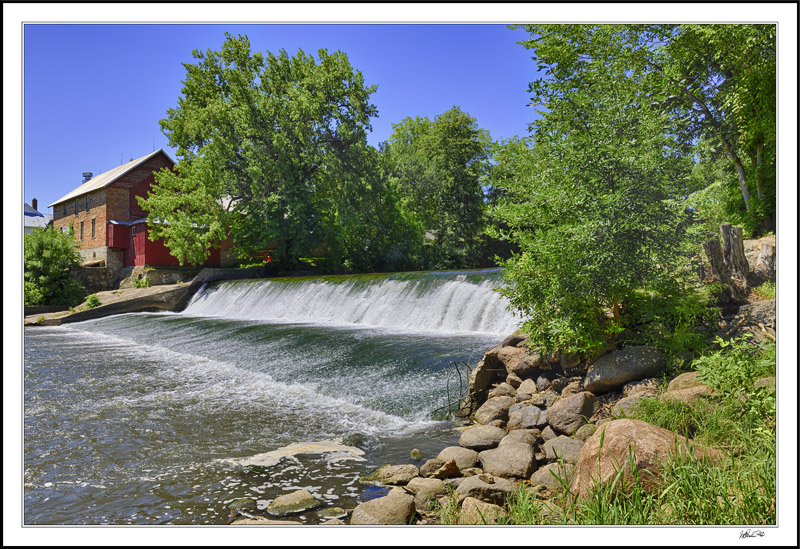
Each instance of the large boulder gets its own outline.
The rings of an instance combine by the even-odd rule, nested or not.
[[[501,447],[507,444],[512,444],[523,443],[532,446],[536,444],[537,440],[541,433],[538,429],[518,429],[509,432],[499,443],[498,447]]]
[[[497,354],[501,347],[498,345],[486,352],[484,356],[471,372],[468,381],[470,394],[473,401],[478,404],[483,403],[492,384],[502,379],[501,374],[505,374],[505,369],[498,359]]]
[[[359,504],[353,511],[350,520],[350,525],[407,525],[411,523],[416,513],[415,497],[398,488],[392,490],[388,495]]]
[[[515,483],[510,480],[499,477],[495,477],[489,474],[482,474],[465,478],[456,489],[457,502],[460,504],[468,497],[473,497],[482,501],[502,506],[508,497],[516,491],[517,487]]]
[[[696,386],[674,391],[669,391],[660,396],[663,401],[679,401],[687,403],[691,403],[714,394],[714,392],[712,388],[705,385],[696,385]]]
[[[698,378],[699,372],[695,371],[691,371],[679,375],[670,381],[667,391],[669,392],[673,391],[677,391],[697,386],[701,384],[700,380]]]
[[[571,435],[575,433],[579,427],[588,422],[594,413],[597,405],[597,398],[590,392],[584,391],[560,399],[553,403],[547,410],[547,422],[555,429],[564,433]]]
[[[505,431],[497,427],[485,425],[480,425],[469,429],[464,432],[459,439],[459,445],[466,448],[478,451],[486,450],[496,447],[505,435]]]
[[[537,392],[537,386],[536,382],[532,379],[525,379],[520,385],[517,389],[516,394],[516,400],[519,402],[523,402],[533,397]]]
[[[473,467],[478,463],[478,452],[468,448],[460,446],[449,446],[440,451],[436,458],[437,459],[442,461],[442,465],[451,460],[455,460],[457,466],[462,470]]]
[[[518,347],[504,346],[499,351],[497,355],[499,360],[504,366],[508,374],[514,374],[523,379],[534,372],[544,361],[541,355],[534,351]]]
[[[566,487],[569,488],[575,468],[575,465],[571,463],[561,463],[555,462],[546,465],[538,470],[531,476],[530,481],[531,486],[542,485],[554,492],[560,491],[564,489],[563,485],[555,475],[562,479],[566,483]]]
[[[443,481],[438,479],[416,478],[411,480],[407,486],[408,490],[415,494],[414,497],[415,508],[418,510],[430,510],[435,502],[438,496],[446,494],[447,491]]]
[[[536,462],[532,445],[521,442],[517,443],[508,443],[493,449],[480,452],[479,457],[483,470],[490,474],[506,478],[528,478],[536,469]]]
[[[557,460],[561,460],[566,463],[573,463],[577,462],[582,448],[586,442],[561,435],[546,442],[543,447],[547,459],[551,461]]]
[[[386,465],[381,467],[375,471],[375,478],[384,484],[391,485],[405,485],[412,479],[419,476],[419,470],[414,464],[405,464],[401,465]]]
[[[625,474],[630,480],[629,450],[633,450],[633,465],[636,470],[648,470],[655,474],[660,471],[664,461],[671,454],[686,454],[690,451],[697,457],[707,461],[719,462],[725,459],[719,451],[691,443],[684,438],[670,431],[642,421],[630,419],[617,419],[602,425],[594,435],[587,440],[580,453],[570,490],[582,499],[588,498],[595,482],[605,483],[614,478],[621,466],[625,468]],[[644,478],[646,488],[648,479]]]
[[[485,425],[497,420],[508,421],[508,409],[515,403],[515,398],[508,396],[497,396],[499,397],[490,398],[475,412],[474,417],[475,421]]]
[[[314,495],[306,490],[298,490],[291,493],[280,496],[270,503],[266,510],[270,515],[277,516],[284,516],[301,513],[315,508],[321,505]]]
[[[500,506],[471,497],[466,497],[462,503],[461,507],[461,511],[456,522],[460,525],[491,525],[496,524],[502,519],[508,518],[507,512]]]
[[[633,381],[656,376],[662,372],[664,365],[662,353],[658,349],[648,346],[635,346],[606,354],[599,358],[589,367],[584,382],[585,390],[596,394],[617,390],[627,383]]]

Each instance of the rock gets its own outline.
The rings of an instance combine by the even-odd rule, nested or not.
[[[493,426],[479,425],[479,426],[471,428],[464,432],[459,439],[459,445],[463,447],[478,451],[489,449],[496,447],[505,435],[505,432],[501,429]]]
[[[341,520],[337,518],[332,518],[320,523],[321,526],[328,525],[345,525],[346,523]]]
[[[558,395],[553,392],[546,392],[548,393],[538,394],[534,395],[530,400],[530,404],[532,404],[542,408],[548,408],[552,406],[554,402],[558,399]]]
[[[775,393],[776,379],[773,375],[768,377],[761,378],[754,382],[753,386],[754,390],[765,389],[767,393]]]
[[[279,520],[272,520],[264,517],[255,516],[251,517],[238,519],[230,525],[300,525],[303,524],[297,521]]]
[[[551,383],[549,378],[543,376],[539,376],[536,381],[536,388],[541,392],[545,391],[549,388]]]
[[[412,449],[410,453],[410,458],[414,460],[422,460],[425,456],[425,455],[421,450],[417,449]]]
[[[468,497],[473,497],[482,501],[499,505],[503,505],[508,497],[516,491],[516,484],[510,480],[499,477],[493,477],[490,475],[483,474],[465,478],[456,489],[457,502],[460,504]]]
[[[557,437],[558,436],[548,424],[542,431],[542,439],[545,441],[551,440]]]
[[[690,450],[699,458],[717,462],[725,459],[719,451],[690,443],[684,438],[670,431],[642,421],[627,419],[617,419],[604,424],[594,435],[587,440],[581,451],[571,486],[571,492],[583,499],[589,497],[594,477],[603,484],[613,478],[619,469],[615,468],[615,463],[624,467],[629,478],[629,448],[634,450],[634,467],[638,470],[648,470],[656,474],[660,471],[661,463],[669,455],[675,453],[682,454]]]
[[[765,282],[776,282],[776,271],[775,267],[776,255],[776,249],[774,245],[766,244],[761,247],[750,276],[755,283],[760,285]]]
[[[564,387],[565,387],[571,382],[568,378],[561,376],[553,379],[550,385],[550,390],[556,393],[561,393]]]
[[[628,383],[623,386],[622,391],[624,397],[630,396],[641,393],[657,394],[660,390],[660,381],[655,378],[646,378],[648,379],[639,380]]]
[[[499,346],[489,350],[470,373],[469,382],[469,389],[471,397],[477,403],[483,403],[490,388],[493,383],[499,380],[500,375],[504,370],[503,365],[498,361],[497,356]]]
[[[471,467],[473,468],[468,468],[464,469],[461,471],[463,476],[466,477],[473,476],[481,474],[485,473],[484,472],[481,468],[477,467]]]
[[[663,370],[664,366],[662,353],[653,347],[645,346],[634,346],[606,354],[598,359],[589,367],[584,382],[585,390],[594,393],[603,393],[613,391],[620,388],[628,382],[656,376]]]
[[[489,391],[488,396],[490,400],[496,397],[506,396],[513,397],[516,395],[516,390],[513,386],[509,384],[504,382]]]
[[[508,375],[506,379],[506,383],[510,385],[515,389],[519,388],[523,380],[518,376],[517,375],[512,373],[513,374],[508,374]]]
[[[595,422],[595,424],[598,428],[602,425],[614,420],[614,418],[612,418],[608,417],[608,418],[599,419],[599,420]]]
[[[321,510],[317,513],[321,518],[325,519],[334,520],[343,518],[347,517],[348,512],[344,509],[339,507],[332,507],[325,509]],[[344,524],[343,522],[339,522],[340,524]]]
[[[479,459],[485,472],[504,478],[528,478],[536,469],[536,463],[533,448],[530,444],[519,443],[509,443],[494,449],[479,452]]]
[[[451,459],[446,462],[438,469],[431,474],[431,478],[438,479],[444,479],[457,477],[461,476],[461,472],[457,464],[455,459]]]
[[[580,355],[572,353],[566,353],[561,355],[560,362],[562,369],[566,370],[571,369],[577,367],[581,363],[581,359]]]
[[[546,456],[548,460],[556,460],[560,459],[566,463],[573,463],[577,462],[582,448],[586,442],[567,437],[562,435],[546,442],[543,447]]]
[[[612,416],[616,418],[623,417],[630,417],[634,408],[641,400],[652,396],[652,393],[641,392],[621,399],[612,407],[611,412]]]
[[[434,458],[426,461],[420,468],[420,477],[428,477],[432,476],[435,472],[445,464],[445,461],[438,458]],[[476,454],[477,457],[477,451]]]
[[[579,380],[574,380],[569,383],[563,388],[561,392],[562,396],[569,396],[583,391],[583,384],[581,379],[577,379]]]
[[[462,503],[461,510],[457,522],[460,525],[493,525],[507,518],[508,514],[504,509],[497,505],[485,502],[472,497],[466,497]]]
[[[518,329],[512,334],[506,337],[501,343],[501,347],[516,347],[520,343],[524,342],[529,337]]]
[[[447,491],[443,481],[438,479],[432,479],[416,478],[408,483],[408,489],[415,494],[414,498],[415,508],[418,510],[431,510],[432,503],[436,502],[436,498],[440,495],[446,494]]]
[[[527,405],[524,403],[516,403],[509,408],[509,415],[507,425],[507,430],[519,429],[522,415],[522,411]]]
[[[405,485],[412,479],[419,476],[419,469],[415,466],[411,464],[405,464],[401,465],[386,465],[381,467],[375,471],[374,475],[376,479],[384,484],[391,485]]]
[[[587,423],[588,418],[591,418],[594,413],[597,399],[591,392],[585,391],[576,394],[561,398],[548,408],[547,413],[547,419],[550,426],[557,430],[570,435],[574,434],[581,425]]]
[[[477,451],[460,446],[450,446],[441,450],[436,459],[441,460],[443,465],[448,461],[455,460],[457,466],[462,470],[475,466],[478,461],[478,453]]]
[[[528,400],[533,397],[533,395],[537,393],[537,386],[535,382],[531,379],[525,379],[517,389],[516,392],[516,400],[519,402],[523,402]]]
[[[467,477],[455,477],[457,478],[442,479],[445,486],[455,491],[458,487]],[[480,475],[482,472],[482,470],[478,470],[481,471]],[[469,475],[472,476],[474,475]]]
[[[515,399],[508,396],[501,396],[488,399],[475,413],[474,416],[475,421],[485,425],[496,420],[508,421],[508,409],[515,403]]]
[[[498,448],[508,444],[514,444],[523,443],[532,446],[536,444],[537,440],[541,433],[538,429],[517,429],[509,432],[500,442]]]
[[[575,468],[575,465],[571,463],[556,463],[548,464],[539,469],[531,476],[530,480],[531,486],[542,485],[554,492],[558,492],[564,489],[560,481],[553,475],[557,475],[566,482],[567,489],[569,488]]]
[[[266,510],[270,515],[277,516],[285,516],[304,512],[315,508],[321,505],[314,495],[306,490],[297,490],[297,491],[277,497],[274,501],[270,503]]]
[[[507,374],[514,374],[523,379],[533,372],[543,362],[544,362],[540,354],[534,351],[518,347],[503,346],[498,353],[498,359],[505,367]]]
[[[664,401],[682,401],[687,403],[691,403],[714,394],[713,389],[705,385],[699,385],[679,390],[665,392],[660,398]]]
[[[500,419],[496,419],[496,420],[491,421],[486,425],[491,426],[506,430],[507,424],[504,420]]]
[[[597,426],[593,424],[585,424],[578,429],[574,435],[577,440],[585,441],[596,432]]]
[[[698,378],[700,372],[694,371],[688,372],[679,375],[669,382],[667,391],[677,391],[693,387],[701,384]]]
[[[387,495],[359,504],[353,511],[350,521],[350,525],[406,525],[411,524],[416,512],[414,496],[403,492],[394,490]]]
[[[227,506],[227,508],[233,511],[255,511],[257,508],[257,504],[255,500],[251,498],[237,498],[230,502]]]
[[[520,427],[523,429],[542,428],[548,424],[548,413],[535,406],[528,406],[521,411]]]

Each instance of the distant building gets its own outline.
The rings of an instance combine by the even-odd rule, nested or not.
[[[161,239],[149,241],[146,213],[138,204],[137,196],[146,197],[155,181],[154,173],[164,168],[174,169],[174,162],[162,149],[152,153],[95,176],[90,172],[84,172],[82,184],[50,205],[53,209],[53,227],[57,230],[67,231],[71,226],[80,244],[80,253],[85,261],[104,259],[108,267],[116,268],[145,265],[167,267],[179,266],[178,260],[171,255]],[[231,241],[224,241],[219,249],[213,249],[204,266],[215,267],[224,266],[231,263],[228,253],[231,247]]]
[[[38,202],[36,198],[33,198],[31,205],[24,203],[24,234],[28,234],[35,228],[45,228],[50,221],[52,221],[52,215],[48,214],[44,214],[38,211]]]

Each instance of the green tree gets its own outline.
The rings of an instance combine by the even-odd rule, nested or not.
[[[384,149],[391,175],[403,201],[403,207],[414,215],[417,224],[425,233],[425,265],[438,268],[475,266],[482,258],[485,241],[486,209],[482,181],[488,167],[490,137],[487,131],[480,128],[475,118],[464,112],[457,106],[431,120],[424,117],[407,118],[394,126],[394,131]]]
[[[73,306],[82,302],[86,292],[80,284],[69,276],[69,268],[80,265],[81,259],[77,242],[72,231],[65,233],[48,227],[44,229],[34,229],[24,236],[24,292],[26,305],[60,305]]]
[[[333,247],[330,223],[341,218],[335,210],[336,185],[345,180],[354,183],[353,173],[363,162],[352,157],[358,152],[366,154],[366,131],[371,129],[369,119],[378,113],[368,98],[377,87],[364,85],[362,74],[352,68],[345,53],[319,50],[317,59],[300,51],[295,55],[251,52],[248,38],[227,36],[220,51],[192,52],[197,62],[185,64],[186,75],[178,107],[169,109],[160,126],[177,152],[176,171],[163,170],[156,175],[157,184],[146,199],[139,199],[151,223],[151,238],[163,238],[174,256],[182,262],[199,263],[207,258],[211,248],[228,235],[234,237],[234,253],[244,258],[263,248],[274,249],[273,257],[288,267],[297,266],[299,258]]]
[[[505,194],[493,214],[506,225],[494,231],[518,244],[520,251],[503,264],[509,284],[501,291],[526,318],[524,328],[541,348],[591,351],[607,345],[623,327],[626,307],[632,306],[641,291],[669,292],[675,289],[673,275],[680,251],[682,208],[677,200],[680,187],[689,174],[691,164],[686,143],[680,139],[679,120],[669,115],[649,91],[653,74],[625,63],[639,41],[625,26],[549,25],[526,27],[532,37],[522,44],[532,50],[543,76],[530,85],[534,105],[540,106],[541,117],[531,124],[534,146],[526,150],[515,142],[504,169],[496,169],[491,184]]]

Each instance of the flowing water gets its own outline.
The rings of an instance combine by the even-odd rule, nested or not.
[[[208,285],[196,294],[184,312],[127,314],[57,327],[26,328],[24,350],[24,475],[26,524],[224,524],[229,516],[228,504],[235,498],[251,498],[262,511],[277,496],[305,487],[327,506],[351,508],[368,497],[357,478],[385,463],[414,463],[408,452],[417,447],[429,458],[458,440],[453,422],[430,412],[446,404],[448,376],[452,362],[474,361],[519,323],[495,291],[500,275],[497,271],[453,272],[237,281]],[[348,460],[337,454],[291,455],[259,466],[236,463],[298,442],[342,441],[361,448],[365,454]],[[294,519],[315,524],[320,520],[313,510]],[[458,377],[450,377],[450,395],[458,392]]]

